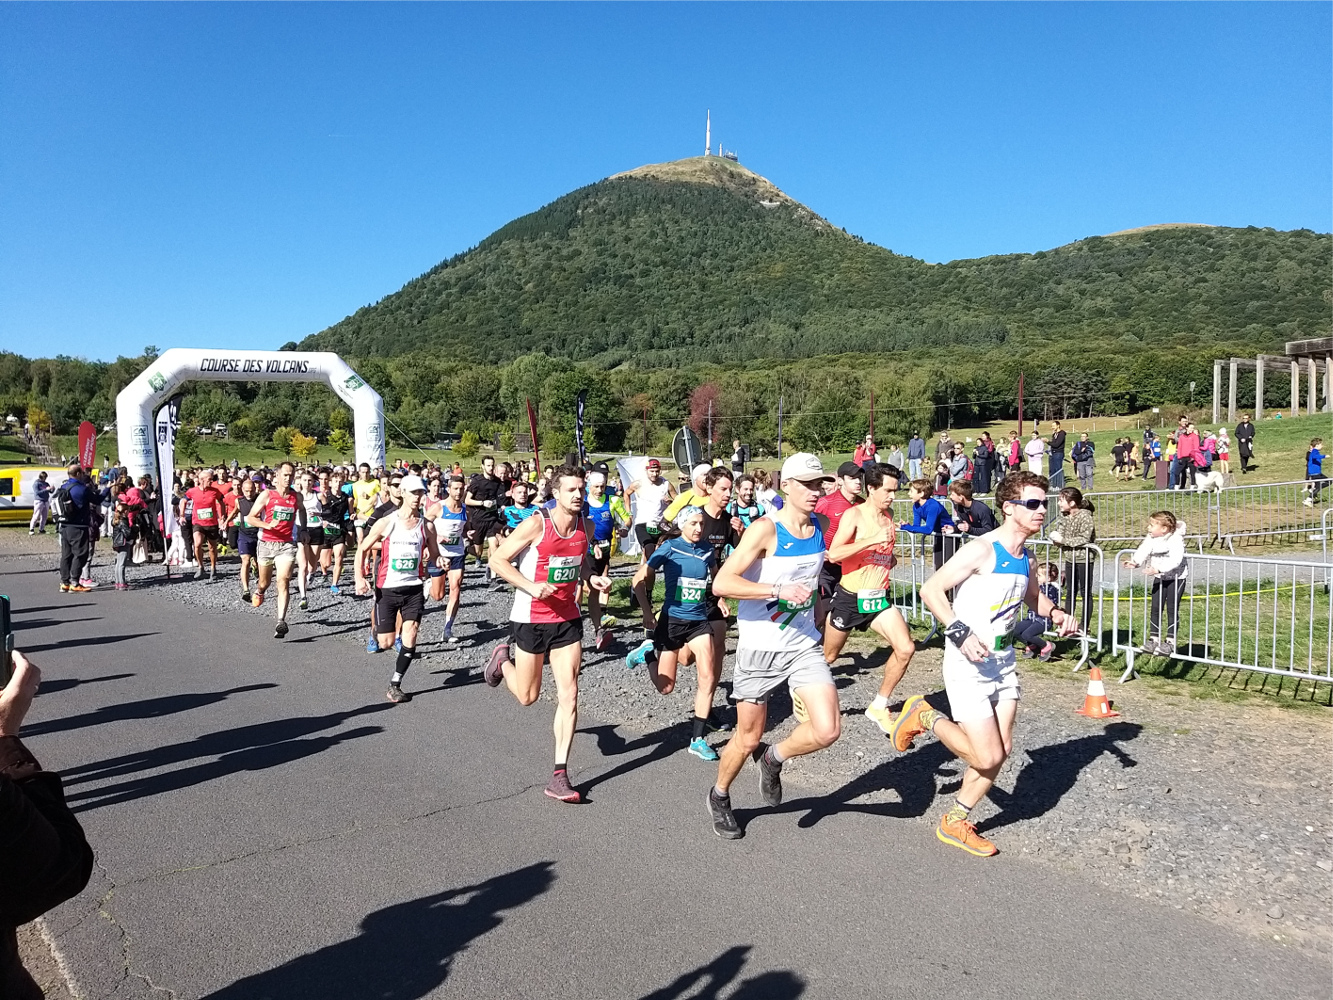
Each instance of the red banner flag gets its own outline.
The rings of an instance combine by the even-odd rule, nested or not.
[[[535,414],[532,406],[530,400],[526,400],[527,413],[530,429],[534,454],[534,468],[540,470],[541,466],[540,464],[538,438]]]
[[[95,449],[97,432],[94,424],[89,421],[83,421],[78,427],[78,449],[80,465],[85,469],[91,471],[95,469],[96,455]]]

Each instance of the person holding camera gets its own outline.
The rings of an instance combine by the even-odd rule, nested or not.
[[[5,889],[0,895],[0,996],[17,1000],[40,1000],[44,993],[23,966],[18,952],[17,929],[81,892],[89,881],[95,857],[79,824],[66,803],[59,775],[44,770],[19,739],[19,730],[40,684],[40,671],[21,652],[13,652],[13,674],[0,693],[0,883]]]

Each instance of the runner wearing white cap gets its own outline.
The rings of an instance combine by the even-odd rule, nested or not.
[[[376,593],[375,619],[378,623],[376,638],[380,650],[387,650],[394,644],[396,619],[401,615],[401,646],[386,697],[392,703],[409,701],[411,696],[401,691],[401,682],[415,654],[419,627],[425,606],[424,586],[429,565],[444,569],[446,562],[440,555],[434,531],[429,530],[420,513],[427,487],[419,476],[409,475],[401,480],[401,500],[396,514],[376,520],[365,534],[360,547],[367,548],[379,543],[380,556],[376,573]],[[367,596],[371,589],[364,572],[365,559],[356,559],[356,592]]]
[[[712,589],[717,597],[737,600],[738,639],[731,694],[737,705],[737,729],[721,754],[716,785],[708,791],[707,804],[715,833],[728,840],[744,836],[731,808],[729,789],[748,756],[755,759],[761,771],[761,793],[767,804],[776,808],[782,801],[781,768],[783,761],[830,746],[840,736],[840,711],[836,687],[822,652],[814,615],[816,590],[825,555],[822,533],[812,513],[825,483],[832,480],[815,454],[798,453],[785,460],[779,482],[787,501],[779,512],[755,521],[741,537],[739,545],[718,572]],[[771,748],[762,744],[768,695],[785,682],[804,707],[802,720],[787,738]]]
[[[624,493],[627,505],[633,499],[632,529],[641,551],[641,563],[645,563],[662,538],[661,526],[665,509],[675,496],[675,491],[670,482],[662,477],[660,460],[649,458],[645,466],[645,476],[629,485]],[[651,631],[654,621],[650,598],[655,581],[655,574],[651,569],[647,575],[645,593],[648,597],[639,599],[645,632]]]

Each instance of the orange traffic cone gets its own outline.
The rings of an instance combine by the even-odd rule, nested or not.
[[[1088,689],[1083,707],[1077,710],[1078,713],[1090,718],[1099,719],[1117,717],[1121,714],[1111,710],[1111,705],[1107,697],[1101,673],[1098,667],[1094,666],[1090,668]]]

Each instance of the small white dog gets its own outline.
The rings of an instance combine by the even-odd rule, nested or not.
[[[1212,471],[1202,474],[1196,474],[1195,481],[1196,492],[1201,493],[1209,491],[1220,492],[1226,484],[1226,478],[1221,471]]]

